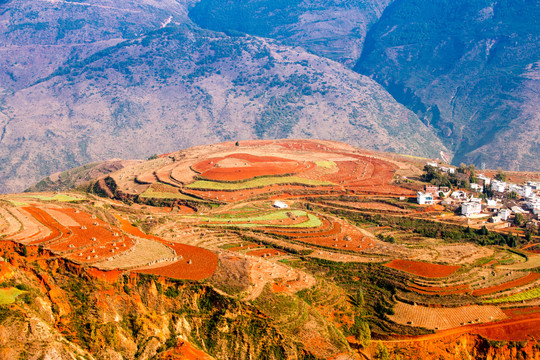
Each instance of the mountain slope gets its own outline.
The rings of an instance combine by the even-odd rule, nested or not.
[[[352,67],[360,56],[366,33],[370,25],[374,23],[380,16],[385,8],[393,0],[296,0],[292,1],[286,0],[201,0],[191,9],[189,14],[190,18],[203,28],[219,31],[237,31],[258,36],[277,39],[288,45],[300,46],[315,54],[335,60]]]
[[[54,172],[89,162],[112,157],[137,158],[199,144],[235,139],[304,137],[338,139],[358,146],[434,157],[446,148],[415,115],[400,105],[377,83],[334,62],[305,52],[253,37],[232,37],[196,28],[187,23],[178,25],[172,24],[132,40],[126,40],[79,61],[73,60],[36,84],[3,97],[5,117],[0,121],[3,134],[0,143],[1,191],[15,191]]]
[[[538,169],[540,165],[538,142],[540,137],[538,107],[540,103],[538,73],[540,53],[538,19],[540,15],[540,5],[534,1],[521,2],[476,0],[463,4],[451,1],[433,3],[425,0],[398,0],[388,7],[377,24],[373,26],[367,36],[362,56],[357,65],[356,70],[377,80],[399,101],[409,107],[427,124],[437,129],[445,142],[455,153],[454,163],[464,162],[485,163],[488,167],[529,170]]]

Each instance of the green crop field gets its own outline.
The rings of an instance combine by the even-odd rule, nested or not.
[[[279,211],[275,211],[267,213],[260,215],[245,217],[244,216],[240,217],[231,216],[229,213],[228,216],[220,217],[201,217],[202,220],[207,221],[215,222],[224,221],[238,222],[261,221],[265,221],[280,220],[288,218],[290,216],[287,214],[291,214],[295,216],[306,216],[307,212],[300,210],[289,210],[291,211],[284,210]]]
[[[293,184],[311,186],[329,186],[336,185],[331,182],[300,178],[296,176],[286,176],[284,177],[263,177],[250,180],[243,182],[233,183],[217,182],[205,180],[198,180],[186,186],[186,188],[206,190],[242,190],[267,186],[272,185]]]
[[[316,161],[315,164],[319,167],[330,169],[332,169],[336,167],[337,166],[335,162],[331,161]]]
[[[46,201],[55,201],[66,202],[82,200],[80,198],[74,197],[67,194],[57,194],[52,196],[40,195],[27,195],[23,197],[29,198],[33,198]]]
[[[0,289],[0,305],[10,304],[14,302],[17,297],[22,294],[26,292],[13,287],[10,288],[4,288]]]
[[[228,221],[228,223],[214,224],[210,224],[208,225],[221,226],[231,226],[245,228],[264,227],[265,225],[250,223],[250,221],[257,222],[265,221],[280,220],[288,218],[288,213],[292,214],[295,216],[306,216],[307,214],[308,219],[301,223],[289,225],[277,224],[267,225],[272,227],[287,228],[314,228],[322,225],[320,218],[310,213],[300,210],[292,210],[290,211],[278,211],[257,216],[249,217],[236,217],[238,218],[230,217],[225,218],[217,217],[202,217],[201,220],[211,222]]]
[[[500,298],[492,299],[484,301],[484,303],[489,303],[493,304],[497,303],[514,302],[518,302],[525,301],[533,299],[540,297],[540,287],[536,288],[534,288],[527,291],[526,291],[509,296]]]
[[[162,192],[154,190],[151,186],[148,189],[143,192],[140,196],[142,198],[165,199],[183,200],[200,201],[200,200],[194,197],[184,194],[177,192],[176,193],[170,192]]]

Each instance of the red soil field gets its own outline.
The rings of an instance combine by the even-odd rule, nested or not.
[[[73,218],[73,219],[82,226],[70,226],[69,228],[72,234],[70,238],[55,242],[47,247],[50,251],[63,253],[65,257],[78,262],[89,263],[100,261],[128,250],[133,246],[133,242],[129,239],[122,236],[119,231],[99,219],[94,219],[89,214],[72,209],[58,209],[57,211],[61,212]]]
[[[451,275],[461,267],[459,266],[442,265],[429,263],[398,259],[393,259],[390,263],[383,265],[391,268],[427,278],[438,278],[447,277]]]
[[[201,280],[210,276],[217,270],[218,260],[217,255],[208,250],[193,246],[182,244],[168,242],[158,237],[145,234],[139,229],[135,227],[128,221],[117,215],[117,217],[121,223],[122,230],[132,235],[152,240],[158,241],[173,249],[178,256],[182,256],[183,258],[171,264],[159,267],[155,267],[146,269],[136,269],[135,272],[165,276],[176,279],[197,280]]]
[[[159,354],[156,359],[163,360],[215,360],[214,358],[200,350],[199,350],[194,347],[188,342],[181,339],[177,339],[177,344],[175,348],[171,349]]]
[[[526,315],[535,314],[540,313],[540,307],[538,306],[532,306],[534,307],[529,307],[513,308],[503,309],[503,311],[507,316],[511,318]]]
[[[247,253],[247,255],[261,257],[277,256],[282,255],[286,255],[286,253],[282,251],[276,249],[272,249],[266,248],[268,249],[260,249],[251,251]]]
[[[276,143],[280,146],[288,150],[299,151],[322,152],[330,152],[335,149],[330,148],[325,145],[314,142],[307,140],[286,140],[284,141],[280,141]]]
[[[183,257],[183,259],[177,261],[172,264],[148,269],[136,269],[134,272],[158,275],[176,279],[197,280],[202,280],[214,274],[217,269],[218,263],[217,255],[208,250],[193,246],[182,244],[164,242],[163,243],[172,248],[178,255]]]
[[[32,244],[40,244],[48,242],[58,238],[63,235],[67,237],[72,232],[70,231],[59,223],[46,212],[41,209],[34,207],[24,207],[23,209],[29,213],[38,221],[48,228],[50,229],[51,233],[47,236],[38,240],[35,240],[29,243]]]
[[[522,341],[536,339],[540,338],[540,313],[534,313],[515,317],[508,320],[505,320],[491,324],[487,324],[483,326],[475,326],[471,332],[485,337],[492,340],[507,341]]]
[[[480,289],[477,289],[472,292],[472,295],[477,296],[481,296],[491,294],[498,292],[525,285],[530,283],[540,278],[540,273],[530,273],[523,277],[510,281],[494,286],[489,287]]]
[[[85,271],[89,274],[89,275],[97,279],[99,279],[109,283],[113,284],[122,276],[123,272],[119,270],[110,270],[108,271],[100,270],[96,268],[90,268]]]
[[[207,159],[191,166],[193,170],[201,174],[200,176],[210,180],[219,181],[239,181],[261,176],[270,176],[290,174],[295,174],[307,170],[315,165],[310,162],[305,162],[301,163],[293,160],[268,156],[264,157],[248,154],[241,153],[237,154],[233,154],[223,157]],[[225,166],[221,167],[218,165],[226,159],[230,160],[228,165],[233,165],[238,162],[238,166]]]

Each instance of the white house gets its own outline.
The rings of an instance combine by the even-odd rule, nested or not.
[[[440,169],[441,171],[446,173],[453,174],[455,173],[455,168],[449,167],[440,167]]]
[[[419,192],[417,192],[417,203],[419,204],[426,205],[430,205],[434,203],[434,199],[433,194],[429,193]]]
[[[466,200],[468,198],[466,193],[465,192],[460,190],[455,190],[457,191],[452,192],[451,197],[457,200]]]
[[[470,185],[471,189],[476,191],[477,192],[483,192],[483,186],[480,185],[475,183],[471,183]]]
[[[482,210],[481,205],[481,203],[477,202],[466,202],[461,205],[461,214],[467,216],[467,217],[480,214]]]
[[[285,203],[281,201],[277,200],[276,200],[273,205],[275,207],[280,209],[284,209],[289,207],[288,204]]]
[[[436,168],[438,167],[438,166],[437,162],[427,162],[426,165],[429,166]]]
[[[483,174],[480,174],[476,177],[487,187],[491,183],[491,179]]]
[[[487,206],[491,208],[497,207],[498,203],[498,200],[496,199],[487,199],[486,202],[487,202]]]
[[[491,183],[491,189],[494,191],[502,193],[505,191],[506,187],[506,183],[501,181],[493,180]]]
[[[501,219],[502,220],[506,221],[512,213],[512,211],[508,209],[501,209],[498,213],[498,215]]]

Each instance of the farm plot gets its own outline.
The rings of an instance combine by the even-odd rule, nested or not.
[[[540,298],[540,287],[535,287],[535,288],[515,294],[508,296],[486,300],[485,299],[484,303],[492,304],[503,303],[522,302],[530,300]]]
[[[73,209],[58,209],[58,211],[70,217],[81,226],[67,226],[72,235],[68,238],[55,241],[46,246],[46,248],[56,253],[62,254],[66,257],[74,261],[85,263],[93,263],[119,254],[130,249],[134,245],[134,241],[123,237],[118,230],[106,223],[86,213]]]
[[[390,263],[383,265],[391,268],[427,278],[440,278],[447,277],[451,275],[461,267],[459,266],[455,266],[434,264],[430,263],[420,262],[408,260],[394,259]]]
[[[532,283],[540,278],[540,273],[530,273],[517,279],[503,283],[498,285],[480,289],[475,289],[472,293],[472,295],[477,296],[482,296],[504,291],[517,287],[523,286]]]
[[[138,268],[152,264],[168,261],[175,259],[176,255],[171,248],[159,242],[142,238],[139,238],[131,249],[115,257],[111,257],[103,261],[93,264],[93,266],[103,270],[124,269],[128,270],[131,269]]]
[[[451,308],[435,308],[416,305],[412,305],[402,302],[397,302],[394,308],[395,315],[388,315],[391,320],[399,324],[425,328],[435,330],[441,330],[459,327],[468,324],[478,324],[507,318],[506,314],[497,306],[481,305],[474,305]]]
[[[439,296],[450,295],[463,294],[470,293],[471,289],[469,284],[463,284],[451,286],[423,286],[416,284],[412,283],[407,286],[407,289],[415,292],[420,294],[427,295]]]
[[[189,245],[170,242],[155,236],[145,234],[139,229],[135,227],[124,218],[117,216],[121,223],[122,230],[132,235],[145,239],[156,241],[172,249],[175,255],[174,258],[166,259],[173,262],[163,265],[161,259],[155,259],[154,264],[149,266],[136,268],[134,271],[144,273],[170,277],[176,279],[201,280],[210,276],[216,271],[218,262],[217,255],[210,251],[202,248]]]
[[[264,257],[271,257],[283,255],[284,255],[288,254],[284,252],[276,249],[272,249],[266,248],[264,249],[260,249],[247,252],[247,255],[266,258]]]
[[[12,240],[18,242],[26,243],[30,243],[34,241],[38,241],[43,238],[49,235],[51,230],[47,226],[40,222],[36,219],[27,211],[22,208],[11,208],[10,210],[15,218],[21,223],[20,230],[13,234],[7,237],[8,240]]]
[[[175,243],[167,243],[167,246],[173,249],[180,259],[171,264],[165,265],[156,265],[152,267],[140,268],[133,270],[136,272],[168,277],[176,279],[201,280],[213,275],[217,269],[218,263],[218,258],[216,254],[208,250],[188,245]]]
[[[314,186],[332,186],[336,184],[326,181],[306,179],[296,176],[283,176],[281,177],[263,177],[245,181],[243,182],[236,182],[232,183],[226,182],[219,182],[204,180],[198,180],[185,186],[189,189],[206,190],[233,191],[244,190],[265,187],[271,185],[291,185]]]
[[[315,166],[312,162],[301,162],[293,160],[276,157],[264,156],[265,157],[247,154],[238,153],[219,158],[213,158],[204,160],[192,166],[193,171],[200,173],[200,177],[214,181],[240,181],[263,176],[274,176],[298,174],[307,170]]]

